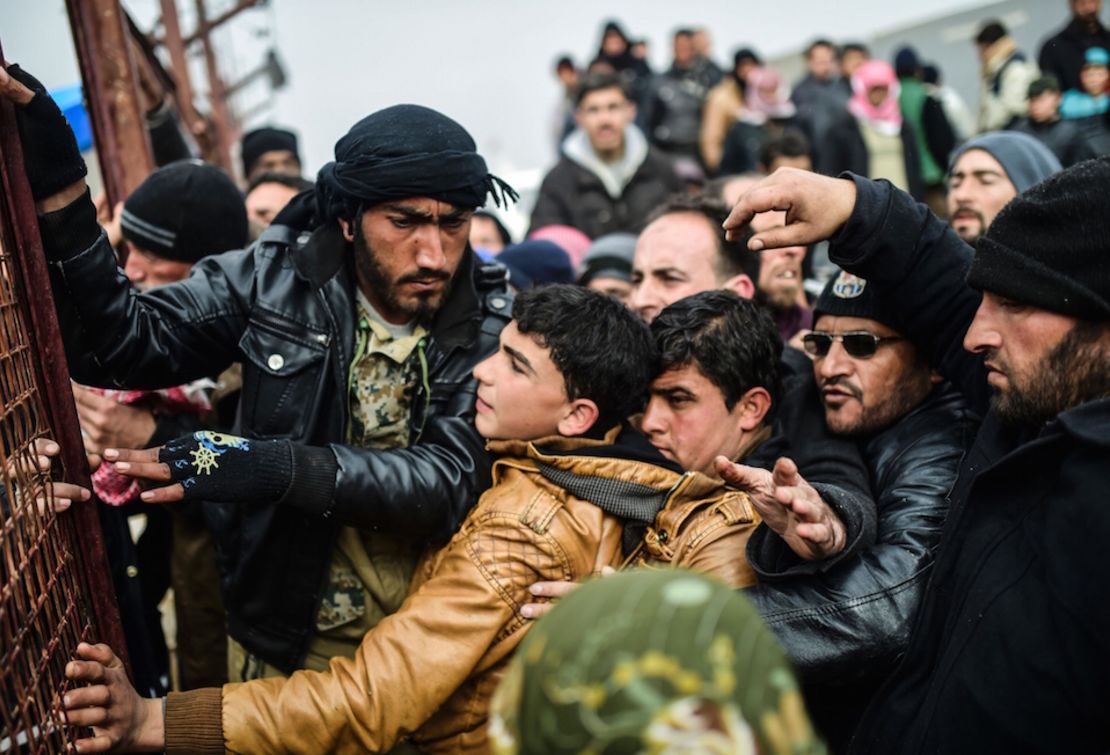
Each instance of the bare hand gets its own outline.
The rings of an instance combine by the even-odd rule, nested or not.
[[[165,747],[164,724],[160,699],[142,699],[130,684],[125,667],[109,646],[102,644],[92,645],[83,642],[76,647],[79,660],[69,662],[66,667],[66,675],[70,680],[90,685],[72,689],[63,696],[68,726],[92,727],[93,737],[76,740],[75,747],[78,753],[95,753],[117,751],[162,752]]]
[[[576,582],[565,580],[557,581],[542,581],[534,583],[529,587],[529,592],[535,597],[548,599],[542,602],[527,603],[521,607],[521,615],[527,618],[534,619],[539,618],[552,610],[558,601],[580,586],[581,582]],[[615,574],[616,570],[609,566],[605,566],[597,574],[604,576]]]
[[[9,477],[21,473],[30,476],[49,473],[52,465],[52,459],[60,454],[60,446],[52,439],[39,437],[35,439],[33,446],[33,460],[29,460],[24,454],[9,459],[7,470]],[[40,514],[46,514],[48,501],[52,502],[53,511],[60,512],[67,510],[74,500],[86,501],[91,498],[90,490],[75,484],[53,481],[47,481],[44,495],[35,500]],[[90,455],[86,458],[92,471],[100,464],[100,456]]]
[[[113,465],[113,469],[123,475],[158,482],[168,482],[172,479],[169,466],[158,460],[161,447],[139,450],[110,448],[104,449],[104,458]],[[141,491],[140,498],[147,503],[168,503],[184,500],[184,488],[180,482],[172,485]]]
[[[114,249],[118,249],[123,239],[121,227],[121,213],[123,206],[123,202],[117,202],[114,208],[109,204],[106,192],[102,191],[94,198],[94,203],[97,213],[97,221],[104,228],[109,242]]]
[[[753,253],[764,249],[808,245],[830,238],[846,223],[854,208],[856,200],[856,190],[854,182],[791,168],[780,168],[771,176],[761,181],[741,196],[724,224],[728,237],[734,239],[738,230],[749,223],[757,213],[772,211],[786,211],[786,225],[756,233],[747,244]]]
[[[87,452],[102,453],[105,448],[140,448],[145,446],[155,432],[156,422],[153,412],[148,408],[122,404],[114,399],[82,386],[73,383],[73,392]]]
[[[735,463],[720,455],[715,461],[716,470],[725,482],[748,493],[754,506],[770,529],[780,536],[799,557],[808,560],[822,560],[839,554],[847,544],[846,530],[840,520],[812,486],[804,480],[791,459],[779,458],[772,472]]]

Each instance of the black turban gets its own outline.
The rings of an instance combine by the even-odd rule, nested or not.
[[[492,194],[498,206],[518,198],[516,192],[502,180],[490,174],[471,137],[460,124],[436,111],[416,105],[397,105],[371,114],[354,125],[335,145],[335,161],[324,166],[318,174],[316,188],[317,214],[322,221],[340,217],[353,218],[361,207],[369,207],[391,200],[415,197],[429,197],[461,208],[476,208],[485,204],[487,194]]]

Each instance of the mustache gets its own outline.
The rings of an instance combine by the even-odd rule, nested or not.
[[[423,269],[418,270],[418,271],[404,275],[397,279],[397,284],[414,283],[425,283],[435,281],[449,281],[451,276],[447,272],[439,270]]]
[[[844,376],[834,376],[834,377],[826,379],[821,382],[821,388],[836,387],[848,393],[857,400],[862,401],[862,390],[856,385],[851,382]]]

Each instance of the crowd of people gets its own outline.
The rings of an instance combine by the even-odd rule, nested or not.
[[[152,103],[148,123],[159,167],[116,208],[90,196],[73,133],[38,81],[15,65],[0,73],[0,93],[15,105],[86,449],[105,460],[93,474],[132,666],[129,673],[108,645],[77,646],[62,704],[79,752],[716,752],[811,753],[1108,752],[1110,692],[1098,663],[1110,634],[1098,537],[1110,531],[1102,484],[1110,484],[1110,271],[1103,257],[1110,234],[1107,49],[1098,0],[1067,0],[1072,17],[1032,61],[994,20],[974,36],[983,70],[978,119],[909,48],[885,63],[860,43],[813,42],[804,51],[808,72],[792,89],[748,47],[725,72],[713,63],[706,29],[676,31],[672,68],[653,75],[642,49],[615,21],[604,26],[597,56],[582,72],[565,56],[555,69],[566,88],[557,163],[543,181],[526,238],[515,244],[501,213],[518,194],[489,170],[465,127],[429,108],[402,104],[368,114],[335,143],[335,159],[306,181],[293,131],[266,127],[242,138],[242,183],[193,157],[162,103]],[[157,607],[173,587],[177,672],[172,683]],[[59,484],[57,509],[86,504],[87,492]],[[135,544],[126,519],[140,510],[149,522]]]

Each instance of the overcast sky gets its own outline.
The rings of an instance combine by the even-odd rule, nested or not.
[[[680,25],[704,25],[712,31],[717,59],[725,62],[738,45],[753,45],[767,56],[796,49],[819,34],[841,42],[968,8],[989,5],[985,0],[674,0],[659,2],[639,0],[486,0],[464,3],[453,0],[427,0],[417,3],[370,0],[271,0],[266,9],[246,11],[218,38],[227,79],[233,80],[254,66],[270,43],[275,44],[289,74],[288,88],[271,96],[256,88],[254,100],[268,106],[249,125],[269,122],[288,125],[300,131],[306,170],[311,173],[331,157],[332,145],[354,121],[377,109],[400,102],[414,102],[442,110],[469,128],[494,170],[510,176],[515,170],[544,168],[554,159],[550,122],[559,91],[550,69],[559,53],[567,52],[584,62],[596,51],[599,27],[606,18],[619,18],[630,33],[650,39],[654,66],[661,68],[669,62],[669,34]],[[63,0],[0,0],[4,13],[3,41],[8,58],[21,61],[52,87],[77,81]],[[158,16],[159,0],[126,0],[140,27],[149,28]],[[208,0],[210,16],[231,5],[234,0]],[[193,2],[178,0],[186,31]],[[1066,16],[1065,0],[1043,0],[1061,4],[1061,20]]]

